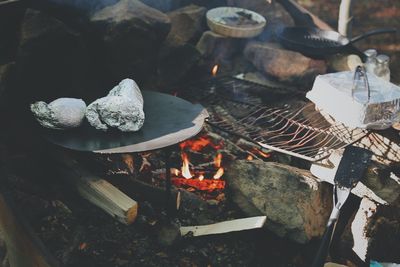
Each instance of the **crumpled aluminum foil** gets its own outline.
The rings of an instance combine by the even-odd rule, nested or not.
[[[138,131],[143,126],[145,117],[143,109],[143,98],[137,84],[131,79],[124,79],[116,86],[111,90],[107,96],[96,100],[87,107],[85,116],[90,124],[97,129],[105,131],[110,127],[116,128],[124,132],[129,132]]]
[[[43,126],[47,128],[56,129],[60,130],[65,129],[77,127],[81,125],[85,116],[86,104],[82,99],[70,98],[60,98],[55,100],[48,104],[42,101],[35,102],[29,106],[34,115],[37,121]]]

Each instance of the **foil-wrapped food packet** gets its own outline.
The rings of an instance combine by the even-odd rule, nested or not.
[[[400,121],[400,87],[394,84],[384,80],[372,74],[366,73],[363,67],[357,67],[355,72],[349,71],[319,75],[315,81],[312,90],[307,93],[307,98],[314,102],[317,108],[322,111],[321,114],[328,114],[337,121],[341,122],[347,126],[353,128],[384,129],[389,128],[393,124]]]

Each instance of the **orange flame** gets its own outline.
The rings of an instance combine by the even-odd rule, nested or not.
[[[201,181],[204,180],[204,175],[202,174],[200,174],[198,178],[200,182]]]
[[[220,167],[213,177],[214,179],[218,179],[221,178],[224,173],[224,168]]]
[[[217,63],[216,65],[214,65],[211,71],[212,76],[215,77],[216,76],[218,72],[219,66]]]
[[[220,168],[221,166],[222,158],[222,154],[220,153],[218,153],[216,157],[214,159],[214,164],[216,168]]]
[[[183,177],[187,179],[188,179],[192,178],[192,174],[190,173],[189,166],[189,162],[187,154],[183,153],[182,154],[182,163],[181,172]]]
[[[199,137],[198,139],[190,140],[180,143],[180,148],[183,149],[188,147],[192,150],[195,151],[199,151],[206,147],[206,146],[210,146],[214,148],[215,149],[220,149],[221,147],[221,145],[217,145],[213,144],[209,137]]]
[[[172,168],[170,169],[171,173],[172,174],[176,176],[179,176],[180,171],[179,170],[175,168]]]
[[[247,157],[247,160],[250,161],[254,159],[252,155],[249,154]]]
[[[252,151],[254,154],[257,154],[265,158],[269,158],[271,155],[268,153],[266,153],[259,149],[254,148]]]

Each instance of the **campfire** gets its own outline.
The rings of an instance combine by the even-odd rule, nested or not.
[[[223,190],[225,187],[225,182],[222,178],[224,173],[224,167],[222,167],[223,158],[222,154],[217,151],[222,148],[222,144],[213,144],[211,140],[205,136],[201,136],[197,138],[183,142],[179,145],[181,152],[182,165],[180,169],[173,168],[171,169],[172,179],[172,183],[177,186],[186,188],[191,191],[196,190],[211,192],[217,190]],[[192,153],[196,153],[198,155],[210,149],[215,151],[216,154],[212,162],[202,163],[196,166],[191,163],[188,156]]]
[[[354,44],[347,39],[341,22],[340,33],[299,5],[306,4],[320,12],[332,23],[340,9],[338,1],[294,1],[232,0],[198,1],[131,0],[89,1],[45,0],[40,1],[0,0],[0,66],[0,111],[2,126],[0,133],[0,266],[129,266],[284,266],[309,267],[316,258],[320,267],[328,261],[350,266],[362,266],[379,262],[400,262],[400,202],[400,136],[393,128],[376,131],[361,127],[350,127],[325,109],[339,110],[343,120],[357,114],[340,108],[344,101],[338,100],[345,83],[340,73],[346,73],[346,86],[357,89],[355,95],[372,101],[366,113],[370,120],[367,126],[385,118],[396,119],[399,100],[377,106],[374,100],[389,97],[398,80],[396,69],[398,41],[391,28],[382,31],[385,35]],[[370,14],[369,19],[355,24],[353,35],[394,19],[400,6],[392,1],[377,4],[369,1],[353,5],[354,16],[359,19],[361,9]],[[318,94],[323,106],[312,100],[310,91]],[[329,85],[338,92],[327,97]],[[333,242],[328,253],[329,245],[320,246],[322,240]],[[371,72],[382,76],[366,80]],[[381,126],[392,126],[390,119]],[[316,80],[320,86],[312,90]]]

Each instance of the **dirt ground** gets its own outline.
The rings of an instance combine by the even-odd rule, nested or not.
[[[400,29],[400,1],[396,0],[383,0],[379,1],[367,0],[361,1],[354,1],[352,6],[353,16],[352,35],[356,36],[369,30],[387,27],[392,27]],[[392,80],[395,83],[400,83],[400,36],[399,32],[396,34],[389,34],[373,36],[361,41],[355,45],[362,50],[373,48],[377,49],[378,53],[387,54],[391,60],[390,65]],[[313,0],[300,0],[299,3],[329,24],[332,28],[337,29],[337,21],[340,1],[336,0],[327,0],[323,1]]]

